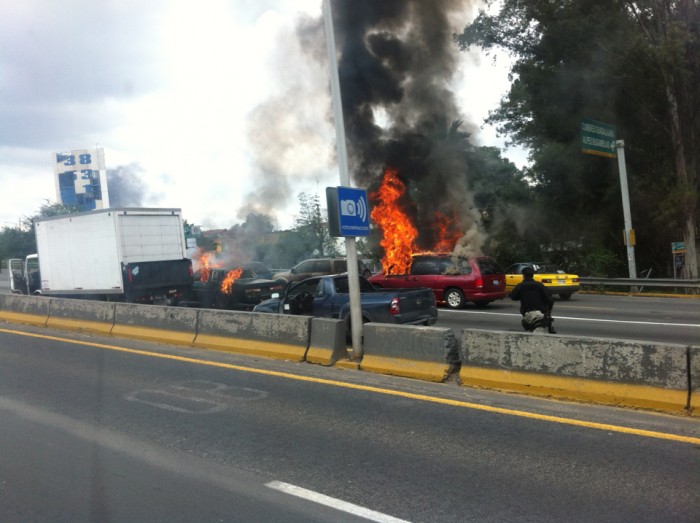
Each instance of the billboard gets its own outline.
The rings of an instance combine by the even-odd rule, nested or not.
[[[58,153],[54,153],[53,158],[56,187],[57,201],[65,205],[77,206],[82,211],[86,211],[105,208],[109,207],[104,156],[104,151],[101,147],[97,149],[84,149]]]

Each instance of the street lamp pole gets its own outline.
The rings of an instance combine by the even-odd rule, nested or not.
[[[333,110],[336,134],[336,141],[340,179],[340,185],[350,187],[350,180],[348,168],[346,142],[336,52],[330,0],[323,0],[323,11],[328,57]],[[356,241],[354,237],[345,237],[348,277],[352,343],[354,360],[361,359],[363,355],[362,338],[362,315],[360,301],[359,271],[358,267]]]

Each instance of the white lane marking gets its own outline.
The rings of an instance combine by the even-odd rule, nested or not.
[[[588,318],[584,318],[561,316],[554,313],[553,316],[556,319],[564,319],[578,321],[600,322],[647,325],[683,327],[691,327],[700,328],[700,324],[673,323],[663,322],[656,322],[632,320],[618,320],[608,319]],[[465,313],[468,314],[477,314],[492,315],[505,316],[520,317],[520,314],[479,311],[462,311],[457,314]],[[457,311],[449,311],[453,313]]]
[[[290,484],[278,481],[273,481],[266,484],[267,487],[298,497],[314,502],[373,521],[383,523],[408,523],[407,521],[384,514],[347,502]]]

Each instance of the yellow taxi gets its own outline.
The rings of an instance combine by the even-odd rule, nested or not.
[[[506,291],[511,292],[516,285],[521,282],[523,278],[522,273],[523,268],[527,267],[531,267],[535,270],[534,279],[542,283],[549,288],[552,294],[557,294],[561,300],[568,300],[572,294],[580,290],[579,276],[566,273],[555,266],[537,262],[522,262],[511,265],[505,272]]]

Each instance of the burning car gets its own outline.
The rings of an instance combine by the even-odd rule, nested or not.
[[[281,279],[274,279],[262,278],[258,273],[261,264],[243,264],[230,268],[203,268],[195,273],[195,280],[193,284],[193,297],[196,305],[203,308],[211,308],[231,310],[252,310],[254,306],[264,300],[271,298],[273,293],[282,293],[287,282]]]
[[[372,276],[369,280],[373,285],[383,288],[408,288],[427,287],[433,290],[437,302],[445,303],[450,309],[462,309],[467,301],[471,301],[478,307],[484,307],[493,301],[502,299],[507,295],[505,287],[503,270],[493,259],[483,256],[472,258],[455,258],[449,254],[422,253],[413,255],[410,269],[403,274],[379,274]]]

